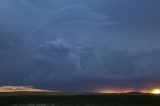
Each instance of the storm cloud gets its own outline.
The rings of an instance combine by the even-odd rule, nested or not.
[[[46,0],[0,0],[0,12],[1,16],[0,21],[1,25],[0,34],[0,85],[30,85],[50,89],[56,89],[70,91],[85,91],[98,88],[105,87],[133,88],[138,89],[146,87],[150,88],[152,86],[159,86],[160,66],[160,46],[159,48],[160,33],[159,28],[160,26],[158,17],[160,17],[159,11],[160,7],[159,6],[160,2],[157,0],[147,0],[135,1],[121,0],[123,1],[115,0]]]

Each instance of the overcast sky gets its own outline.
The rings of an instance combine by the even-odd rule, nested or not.
[[[160,42],[160,0],[0,0],[0,85],[32,85],[38,87],[50,89],[57,89],[67,91],[88,91],[101,88],[115,87],[116,88],[132,88],[137,89],[146,88],[150,88],[154,86],[160,86]]]

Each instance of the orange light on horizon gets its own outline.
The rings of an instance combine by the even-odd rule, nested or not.
[[[30,91],[33,92],[31,91],[36,92],[50,92],[52,91],[41,89],[37,89],[32,86],[0,86],[0,92],[10,92],[23,91],[28,91],[28,92]]]
[[[150,92],[150,93],[154,94],[158,94],[156,95],[160,94],[160,89],[155,89]]]
[[[101,93],[126,93],[134,91],[131,89],[101,89],[103,90],[99,90],[96,92]]]
[[[149,89],[137,89],[139,90],[132,88],[134,89],[130,88],[127,88],[129,89],[125,88],[124,89],[122,88],[105,88],[107,89],[103,89],[97,90],[97,93],[126,93],[135,92],[139,93],[137,92],[142,93],[150,93],[153,91]],[[156,90],[155,92],[157,92]],[[155,93],[154,92],[154,94],[155,94]]]

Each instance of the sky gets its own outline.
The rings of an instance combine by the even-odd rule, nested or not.
[[[101,89],[113,88],[120,89],[131,89],[136,90],[147,89],[155,87],[160,87],[160,30],[160,1],[158,0],[0,0],[0,85],[34,86],[39,88],[60,90],[65,91],[95,91]]]

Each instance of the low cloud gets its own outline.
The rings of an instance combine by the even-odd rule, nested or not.
[[[140,52],[134,53],[127,51],[114,50],[107,48],[103,48],[99,49],[96,47],[90,47],[83,45],[77,45],[70,43],[66,40],[62,39],[56,39],[54,40],[49,40],[38,46],[33,50],[22,55],[17,55],[16,53],[8,55],[8,58],[6,54],[1,61],[2,62],[1,67],[1,79],[3,80],[2,84],[13,84],[17,85],[21,84],[30,85],[35,85],[40,87],[49,88],[54,88],[64,90],[77,89],[76,86],[78,81],[81,86],[79,90],[83,89],[89,85],[92,86],[98,86],[105,87],[106,85],[111,86],[117,86],[121,87],[125,86],[137,88],[145,86],[156,86],[160,74],[159,70],[160,58],[160,52],[159,50],[147,52]],[[152,81],[156,82],[152,85],[151,83]],[[104,54],[100,53],[102,50]]]

